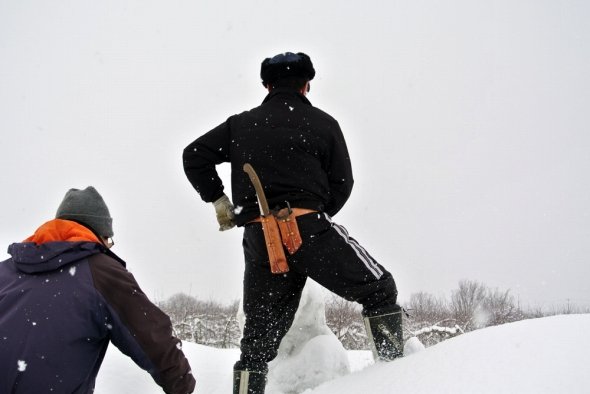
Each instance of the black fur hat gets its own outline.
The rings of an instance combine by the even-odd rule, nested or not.
[[[315,75],[315,71],[313,65],[309,56],[300,52],[298,53],[286,52],[277,55],[271,58],[267,58],[262,62],[260,75],[262,80],[262,84],[266,86],[279,80],[288,77],[302,77],[307,79],[308,81],[313,79]]]

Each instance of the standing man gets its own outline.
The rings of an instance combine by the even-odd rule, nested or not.
[[[95,188],[89,187],[83,190],[70,189],[56,212],[56,218],[45,223],[23,242],[10,245],[8,251],[13,257],[0,264],[0,393],[68,393],[85,394],[94,392],[95,380],[110,341],[139,366],[151,374],[156,383],[167,393],[184,394],[193,392],[195,384],[188,361],[181,350],[181,341],[173,337],[170,319],[146,297],[123,261],[110,250],[113,245],[112,219],[104,201]]]
[[[326,288],[348,300],[361,303],[366,325],[376,359],[391,360],[402,355],[401,308],[396,304],[397,290],[392,275],[379,264],[344,229],[330,218],[338,213],[349,197],[353,184],[352,169],[345,141],[337,121],[311,104],[306,97],[315,74],[311,60],[306,54],[286,52],[264,60],[261,66],[261,79],[268,93],[261,106],[231,117],[187,146],[183,155],[184,170],[189,180],[204,201],[213,204],[221,231],[230,229],[235,225],[244,227],[243,243],[245,260],[243,305],[246,319],[239,360],[234,367],[234,394],[263,394],[266,380],[267,363],[275,357],[281,340],[291,326],[307,277],[311,278]],[[264,231],[256,192],[243,168],[248,162],[260,178],[268,203],[280,222],[289,226],[287,231],[281,228],[281,236],[287,238],[288,272],[271,273]],[[224,187],[215,166],[224,162],[231,162],[231,184],[233,205],[224,192]],[[298,238],[303,242],[295,247],[288,240]]]

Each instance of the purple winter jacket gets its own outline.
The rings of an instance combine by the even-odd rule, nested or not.
[[[188,362],[180,348],[182,342],[173,336],[170,319],[145,296],[122,260],[95,240],[63,241],[52,233],[54,240],[39,244],[32,242],[10,244],[8,251],[12,258],[0,263],[0,393],[93,393],[96,377],[110,341],[139,366],[150,373],[155,381],[168,393],[190,393],[194,390],[195,382]],[[76,230],[88,230],[74,222],[60,221]],[[51,221],[42,226],[38,231],[55,222]]]

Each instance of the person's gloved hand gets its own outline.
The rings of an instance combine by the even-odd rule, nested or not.
[[[235,226],[234,219],[234,207],[227,195],[224,194],[221,198],[213,202],[214,208],[215,206],[217,220],[220,226],[219,231],[225,231],[230,229]]]

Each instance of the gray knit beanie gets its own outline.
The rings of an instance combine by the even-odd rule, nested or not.
[[[88,186],[85,190],[74,189],[70,189],[66,194],[63,200],[57,210],[56,217],[58,219],[72,220],[80,223],[88,227],[100,236],[109,237],[113,237],[112,220],[108,208],[101,196],[94,187]]]

